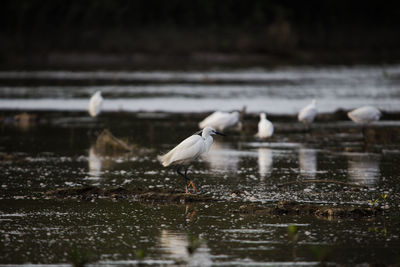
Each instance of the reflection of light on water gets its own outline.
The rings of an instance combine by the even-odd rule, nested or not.
[[[225,170],[233,171],[237,171],[240,157],[238,151],[231,148],[230,144],[219,142],[214,139],[214,143],[213,143],[209,152],[205,155],[205,159],[210,165],[212,169],[220,171],[227,171]]]
[[[371,186],[375,185],[380,174],[379,163],[379,157],[368,155],[356,154],[354,155],[349,155],[348,168],[348,176],[350,180],[357,183],[366,185]]]
[[[267,177],[271,174],[272,168],[273,159],[272,154],[272,150],[269,148],[261,148],[261,146],[258,150],[258,159],[259,173],[262,179],[263,178]]]
[[[160,245],[163,250],[167,253],[169,257],[173,259],[178,263],[185,263],[185,266],[211,266],[212,264],[211,257],[209,253],[209,249],[203,242],[191,255],[188,250],[189,244],[186,234],[180,233],[170,232],[163,229],[161,232],[160,241]]]
[[[305,177],[308,178],[315,178],[317,169],[317,161],[316,150],[314,149],[299,148],[299,162],[300,174]]]
[[[89,172],[89,177],[94,180],[100,179],[101,177],[102,162],[100,158],[96,153],[94,146],[92,146],[89,150],[88,162]]]

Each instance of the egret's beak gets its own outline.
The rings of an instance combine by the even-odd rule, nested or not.
[[[214,133],[222,136],[226,136],[227,135],[216,131],[214,131]]]

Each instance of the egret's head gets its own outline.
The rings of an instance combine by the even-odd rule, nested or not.
[[[260,113],[260,119],[266,119],[266,114],[264,113]]]
[[[211,127],[208,126],[204,128],[202,132],[202,136],[204,137],[209,135],[213,135],[217,134],[222,136],[226,136],[225,134],[218,132]]]
[[[101,91],[98,91],[94,94],[100,96],[101,96]]]
[[[313,103],[314,105],[317,103],[316,99],[313,99],[312,101],[312,105]]]

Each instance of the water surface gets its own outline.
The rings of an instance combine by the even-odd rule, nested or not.
[[[41,122],[21,128],[13,124],[7,124],[1,128],[0,219],[0,264],[65,264],[74,262],[73,251],[78,248],[80,257],[87,258],[96,265],[119,266],[143,264],[165,266],[187,265],[198,266],[303,266],[318,265],[322,259],[331,264],[366,264],[373,263],[394,264],[399,262],[398,252],[400,248],[399,193],[400,151],[393,150],[389,153],[345,152],[331,149],[317,140],[311,143],[299,138],[300,133],[276,133],[271,141],[261,141],[232,132],[225,138],[217,137],[209,155],[192,166],[190,173],[201,192],[211,195],[221,202],[180,205],[155,205],[138,203],[132,199],[115,201],[111,199],[85,200],[54,200],[44,198],[44,192],[58,188],[94,185],[101,187],[134,187],[184,190],[184,182],[172,168],[164,168],[156,161],[156,155],[166,151],[196,130],[196,121],[176,123],[176,117],[151,118],[134,115],[120,117],[117,121],[115,115],[103,114],[95,120],[83,113],[40,113]],[[390,205],[390,212],[385,215],[371,218],[320,219],[310,216],[241,215],[235,212],[243,202],[270,203],[286,199],[309,203],[340,203],[365,205],[378,199],[377,205]],[[106,127],[117,136],[153,150],[146,155],[124,154],[111,155],[98,153],[94,147],[97,134]],[[309,180],[311,179],[328,179],[367,186],[362,190],[335,184],[296,183],[282,188],[277,186],[283,183]],[[294,224],[298,231],[296,236],[291,235],[287,228]],[[387,200],[381,199],[381,194],[387,194]],[[278,129],[286,125],[277,123]],[[235,201],[239,195],[241,202]]]
[[[265,112],[275,114],[295,114],[314,98],[318,100],[318,109],[322,112],[332,112],[340,108],[350,109],[365,105],[372,105],[387,111],[400,111],[400,66],[387,66],[322,67],[292,67],[273,69],[263,69],[259,68],[225,71],[218,70],[204,71],[150,71],[146,72],[134,71],[0,71],[0,109],[83,111],[87,109],[87,99],[96,91],[101,90],[106,100],[104,106],[104,111],[156,111],[179,112],[197,112],[240,109],[245,105],[248,112]]]

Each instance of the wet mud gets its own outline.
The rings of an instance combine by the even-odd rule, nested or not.
[[[219,202],[222,201],[205,194],[188,194],[181,192],[170,190],[153,190],[134,188],[136,189],[127,189],[122,187],[106,189],[93,186],[85,186],[87,187],[69,188],[62,188],[55,190],[46,192],[45,195],[47,198],[58,199],[73,199],[92,200],[100,198],[110,198],[114,200],[123,199],[131,199],[143,203],[181,204],[198,202],[203,203]],[[389,212],[388,210],[380,207],[376,207],[359,205],[344,205],[330,204],[304,203],[288,200],[282,200],[272,205],[263,205],[251,203],[249,204],[238,199],[233,200],[240,205],[239,209],[233,211],[233,213],[260,215],[306,215],[320,217],[337,217],[346,218],[375,216],[382,215]]]
[[[344,218],[363,217],[383,215],[386,211],[380,207],[358,206],[351,205],[347,206],[343,205],[328,205],[304,203],[300,203],[295,201],[284,200],[270,206],[263,206],[255,204],[245,204],[239,207],[235,212],[240,214],[261,215],[303,215],[321,217],[323,218],[336,217]]]
[[[130,199],[146,203],[150,202],[153,203],[179,203],[202,202],[214,202],[218,201],[207,195],[201,194],[187,194],[184,192],[169,190],[152,190],[136,188],[132,188],[128,189],[120,187],[114,188],[101,188],[94,186],[84,186],[86,187],[70,188],[62,188],[46,192],[45,195],[48,198],[60,199],[73,198],[87,200],[91,200],[99,198],[110,198],[115,200],[122,199]]]

